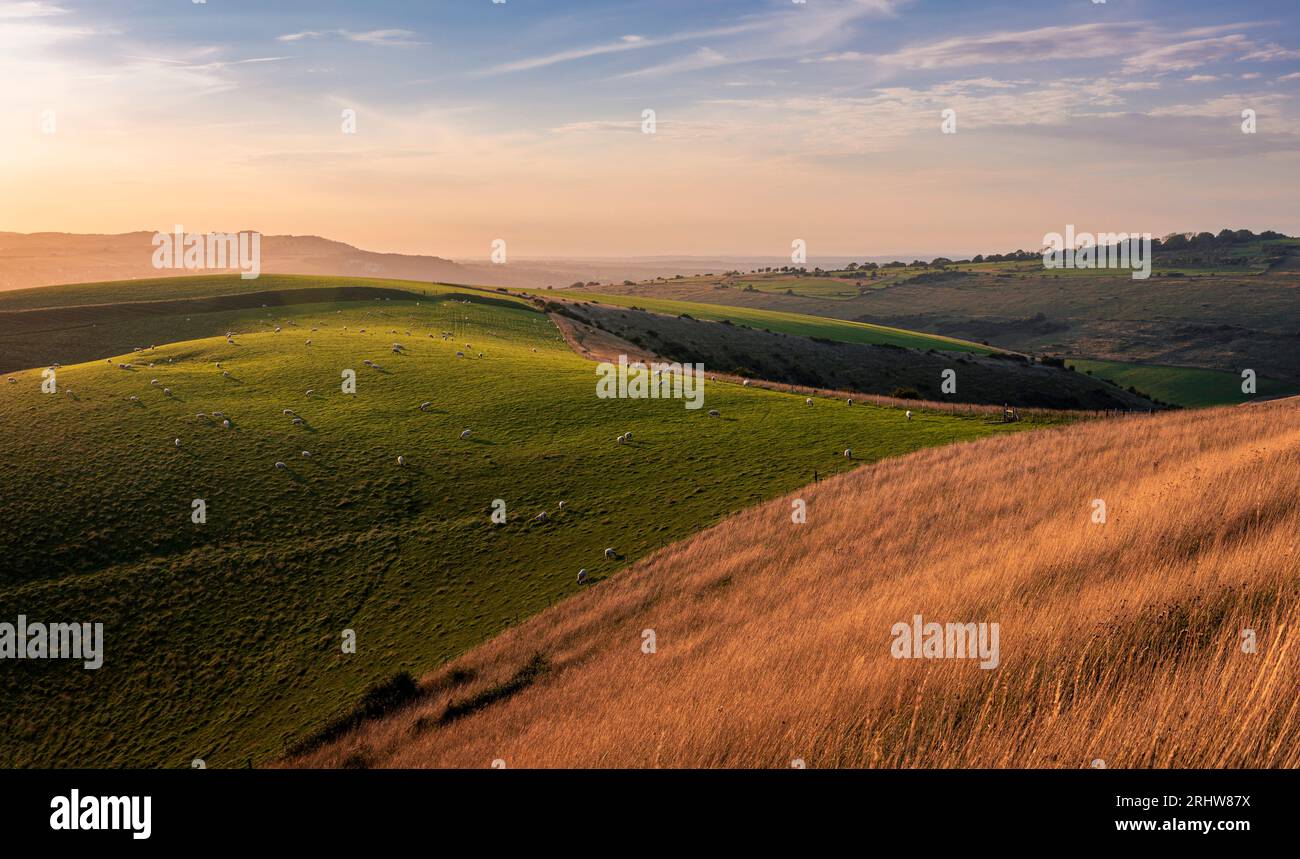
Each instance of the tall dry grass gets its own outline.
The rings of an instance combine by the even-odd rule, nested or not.
[[[483,767],[500,758],[512,767],[785,767],[799,757],[811,767],[1080,767],[1100,758],[1110,767],[1293,767],[1300,764],[1300,476],[1300,403],[1293,401],[1096,422],[928,450],[863,468],[730,518],[514,628],[427,678],[418,703],[287,764],[313,766]],[[918,613],[935,622],[999,622],[1001,666],[983,671],[973,660],[891,658],[891,626]],[[807,524],[791,523],[791,498],[807,501]],[[1091,523],[1094,498],[1108,506],[1107,523]],[[1257,653],[1242,652],[1242,630],[1255,630]],[[644,629],[657,633],[657,653],[642,653]],[[540,652],[546,669],[520,673]]]

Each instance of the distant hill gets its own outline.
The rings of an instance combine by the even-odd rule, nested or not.
[[[158,270],[152,266],[154,232],[140,231],[121,234],[89,235],[62,233],[0,233],[0,291],[56,284],[193,275],[197,272],[181,270]],[[261,272],[377,277],[467,283],[475,278],[470,269],[440,257],[381,253],[362,250],[345,243],[314,236],[263,235]]]

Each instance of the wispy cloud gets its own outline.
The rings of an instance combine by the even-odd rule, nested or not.
[[[411,30],[396,28],[388,28],[357,32],[344,29],[320,30],[309,30],[285,34],[276,37],[276,41],[293,42],[331,37],[338,37],[350,41],[380,46],[401,47],[411,47],[427,45],[426,41],[421,41],[419,34]]]

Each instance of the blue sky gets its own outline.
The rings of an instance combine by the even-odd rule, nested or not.
[[[658,253],[758,253],[802,237],[829,254],[944,246],[958,251],[1023,246],[1068,222],[1107,231],[1253,227],[1300,231],[1294,204],[1300,136],[1300,4],[1264,1],[1245,4],[1117,0],[1003,4],[885,0],[658,0],[654,3],[535,0],[428,2],[78,2],[74,0],[0,0],[0,74],[23,85],[6,87],[1,131],[15,144],[0,165],[0,191],[18,205],[0,211],[0,229],[127,230],[185,221],[199,228],[253,227],[268,232],[317,232],[379,249],[482,257],[492,237],[510,236],[527,255]],[[58,134],[39,134],[33,118],[50,109],[59,115]],[[358,134],[340,135],[339,112],[356,110]],[[940,134],[940,113],[955,110],[957,134]],[[1257,112],[1258,133],[1241,133],[1243,109]],[[656,111],[656,134],[641,133],[644,109]]]

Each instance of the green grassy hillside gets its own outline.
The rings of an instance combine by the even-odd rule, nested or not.
[[[1071,359],[1068,363],[1078,370],[1106,380],[1126,389],[1131,387],[1161,401],[1185,407],[1199,407],[1242,403],[1263,398],[1293,395],[1300,392],[1300,387],[1281,381],[1264,377],[1258,377],[1255,396],[1242,393],[1242,378],[1240,374],[1227,371],[1106,361]]]
[[[964,340],[868,323],[756,308],[725,306],[644,296],[579,292],[550,293],[543,291],[524,291],[539,296],[594,302],[619,306],[636,307],[653,312],[676,315],[687,314],[694,318],[706,321],[726,321],[761,330],[854,343],[895,345],[907,348],[987,354],[1001,350]]]
[[[187,766],[197,757],[216,767],[265,762],[353,708],[365,691],[401,670],[424,672],[578,588],[579,567],[598,581],[650,551],[692,533],[741,507],[872,459],[1029,426],[991,423],[985,418],[920,413],[909,423],[898,410],[821,400],[718,383],[707,386],[704,410],[688,411],[679,400],[598,400],[593,365],[570,352],[546,317],[525,306],[465,302],[446,293],[416,300],[355,301],[222,311],[218,327],[237,332],[232,345],[219,335],[59,368],[57,394],[41,393],[39,369],[10,373],[0,383],[0,618],[104,623],[106,655],[98,672],[68,661],[10,661],[0,675],[7,725],[0,735],[0,766]],[[505,500],[508,523],[490,523],[493,499]],[[344,368],[357,371],[356,394],[339,390]],[[207,524],[191,522],[193,499],[207,502]],[[356,654],[339,649],[345,628],[356,633]],[[633,442],[617,445],[616,435],[632,430]]]

